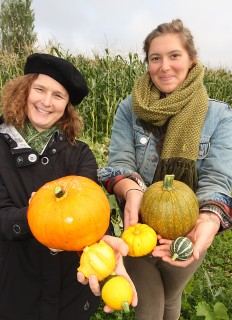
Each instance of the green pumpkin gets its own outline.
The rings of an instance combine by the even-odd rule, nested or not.
[[[185,237],[194,227],[199,215],[199,205],[195,193],[184,183],[174,179],[174,175],[165,175],[164,180],[153,184],[145,191],[142,199],[140,211],[141,215],[142,223],[146,224],[151,227],[160,235],[164,238],[173,240],[180,236]]]
[[[170,251],[172,255],[172,261],[178,260],[179,261],[184,261],[188,259],[192,255],[193,251],[193,245],[190,239],[189,239],[185,237],[179,237],[173,241],[170,248]]]

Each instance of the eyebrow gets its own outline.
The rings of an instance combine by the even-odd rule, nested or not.
[[[179,53],[183,52],[182,51],[182,50],[175,49],[177,50],[173,50],[169,52],[168,53],[168,54]],[[159,55],[161,54],[157,53],[154,52],[150,54],[149,57],[149,58],[153,56],[161,56]]]
[[[32,85],[33,86],[37,86],[38,87],[46,90],[47,88],[47,87],[43,85],[38,82],[35,81]],[[54,92],[61,95],[66,96],[67,95],[66,91],[55,90]]]

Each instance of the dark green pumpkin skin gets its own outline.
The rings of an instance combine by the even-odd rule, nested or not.
[[[172,260],[184,261],[188,259],[192,255],[193,251],[193,245],[190,239],[189,239],[185,237],[179,237],[173,241],[170,248],[170,251],[172,255]]]
[[[169,184],[170,188],[164,189],[165,180],[154,183],[145,191],[142,199],[140,211],[142,222],[153,228],[156,232],[164,238],[173,240],[181,236],[186,236],[194,227],[199,215],[199,205],[195,193],[184,183],[176,180],[170,179]],[[164,179],[172,177],[166,175]]]

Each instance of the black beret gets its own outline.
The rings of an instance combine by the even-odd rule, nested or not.
[[[88,88],[85,79],[79,71],[73,64],[66,60],[49,54],[35,53],[27,57],[24,69],[24,75],[28,74],[35,73],[48,75],[60,83],[67,90],[69,94],[70,102],[74,105],[79,104],[88,93]]]

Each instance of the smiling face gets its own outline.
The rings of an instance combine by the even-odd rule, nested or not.
[[[66,89],[58,82],[52,78],[48,76],[43,74],[39,74],[38,78],[32,82],[27,101],[27,115],[29,120],[36,129],[40,132],[52,127],[63,115],[66,107],[69,101],[69,95]]]
[[[182,43],[181,39],[179,35],[174,33],[169,33],[167,34],[161,35],[155,38],[151,41],[148,53],[148,70],[150,74],[152,80],[156,87],[162,92],[168,94],[172,92],[183,83],[188,73],[190,68],[193,66],[194,60],[190,58],[188,53]]]

